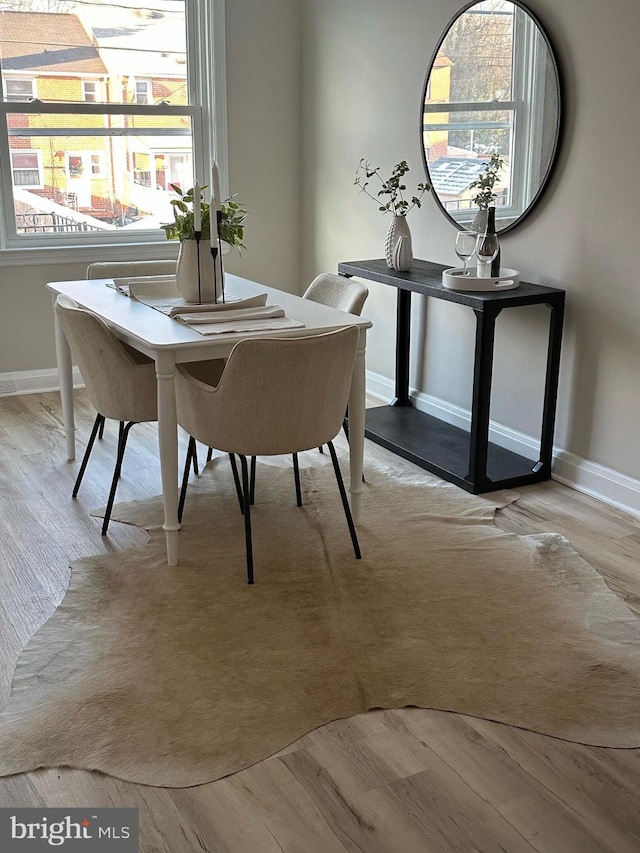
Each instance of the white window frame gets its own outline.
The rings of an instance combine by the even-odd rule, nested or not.
[[[185,0],[187,23],[187,59],[189,70],[189,106],[73,102],[68,104],[0,102],[0,175],[11,175],[8,137],[7,114],[18,112],[44,114],[106,115],[110,114],[129,115],[141,114],[163,116],[190,115],[193,140],[194,174],[201,184],[210,184],[210,160],[215,156],[220,172],[221,191],[226,196],[228,192],[227,114],[226,109],[225,0]],[[109,245],[110,256],[125,259],[175,255],[176,246],[167,242],[163,233],[155,230],[143,230],[121,233],[112,231],[59,234],[17,235],[15,224],[15,213],[11,181],[3,180],[0,185],[0,262],[10,265],[24,264],[24,251],[30,251],[30,263],[66,262],[76,256],[88,259],[103,257],[104,246]]]
[[[28,101],[37,97],[36,81],[34,77],[23,76],[19,77],[11,75],[5,78],[3,82],[3,99],[9,103],[23,103]],[[29,83],[31,86],[31,94],[17,100],[11,100],[11,96],[7,93],[7,84],[11,83],[16,82]]]
[[[27,190],[32,189],[40,189],[44,188],[43,168],[42,159],[42,152],[38,149],[21,149],[11,149],[10,153],[11,165],[11,180],[13,185]],[[27,154],[36,154],[37,163],[38,181],[36,184],[15,184],[14,176],[14,172],[19,170],[19,167],[14,166],[13,160],[14,154]]]
[[[91,180],[102,180],[105,176],[105,156],[103,151],[99,151],[97,152],[90,152],[89,162],[90,170],[90,174],[89,176]],[[93,162],[94,158],[96,159],[97,171],[94,172],[94,164]]]
[[[88,79],[82,79],[83,101],[89,103],[94,103],[100,101],[100,96],[99,81]],[[95,87],[93,93],[91,93],[91,97],[87,97],[87,86]]]
[[[190,119],[194,153],[194,162],[200,162],[200,173],[204,172],[203,150],[204,146],[202,106],[173,106],[164,104],[150,107],[143,105],[83,103],[38,103],[14,103],[7,105],[4,128],[6,135],[35,137],[98,137],[121,136],[138,137],[141,132],[139,127],[123,126],[111,127],[107,121],[96,127],[87,127],[82,120],[85,116],[152,116],[156,118],[186,116]],[[144,234],[148,240],[159,242],[166,239],[163,233],[142,230],[123,233],[111,230],[95,231],[19,234],[16,227],[13,199],[13,189],[8,182],[3,182],[3,209],[10,212],[4,219],[7,248],[69,246],[73,245],[138,242]],[[70,125],[61,126],[52,121],[49,126],[7,131],[6,113],[20,113],[47,116],[61,115],[70,117]],[[176,127],[161,128],[161,136],[182,135],[189,134],[188,130]],[[144,134],[150,136],[156,135],[154,128],[145,128]],[[2,165],[2,154],[0,149],[0,174],[5,174]],[[115,124],[125,124],[116,120]],[[91,176],[83,175],[87,180]]]
[[[148,106],[153,104],[152,80],[147,78],[136,78],[132,81],[133,97],[133,101],[134,103]],[[138,88],[144,86],[144,100],[139,100],[139,96],[141,93]]]

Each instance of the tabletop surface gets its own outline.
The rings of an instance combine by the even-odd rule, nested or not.
[[[127,342],[138,342],[153,350],[167,349],[184,350],[201,347],[226,349],[248,336],[298,337],[313,333],[326,332],[354,324],[364,330],[372,325],[370,321],[283,291],[268,287],[227,273],[225,277],[227,296],[245,297],[267,292],[267,305],[280,305],[289,317],[303,323],[305,327],[206,336],[146,305],[120,293],[107,285],[112,279],[49,282],[46,287],[55,294],[63,294],[72,298],[81,306],[103,317]]]
[[[341,262],[338,266],[339,273],[375,281],[395,287],[401,290],[406,290],[472,307],[478,310],[486,310],[492,306],[496,308],[550,302],[557,304],[564,302],[565,290],[521,281],[516,289],[500,291],[459,291],[445,288],[442,283],[442,273],[447,267],[443,265],[421,260],[415,259],[411,270],[404,272],[390,269],[384,259],[365,260]]]

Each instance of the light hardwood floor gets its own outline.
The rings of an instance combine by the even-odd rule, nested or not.
[[[64,769],[46,770],[0,780],[0,806],[134,806],[140,809],[142,853],[226,852],[233,853],[338,853],[343,850],[370,853],[500,853],[640,853],[640,751],[594,748],[573,744],[507,726],[445,712],[405,709],[391,712],[373,712],[322,727],[271,758],[224,780],[190,789],[164,789],[134,785],[97,773]],[[58,395],[43,394],[0,399],[0,708],[8,697],[11,675],[22,646],[56,608],[68,583],[70,559],[144,542],[145,533],[113,522],[109,538],[102,539],[97,521],[87,511],[103,504],[115,449],[116,425],[108,425],[103,447],[95,451],[77,502],[69,497],[79,462],[66,463]],[[640,612],[640,523],[616,510],[551,481],[520,490],[520,499],[497,514],[497,525],[515,533],[562,532],[636,612]],[[160,490],[154,426],[134,427],[118,498],[123,501],[155,494]],[[81,391],[77,393],[79,447],[83,449],[94,414]]]

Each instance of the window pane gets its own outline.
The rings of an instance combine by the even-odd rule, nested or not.
[[[184,0],[157,0],[151,9],[141,8],[139,3],[119,0],[117,4],[97,3],[61,4],[71,11],[59,12],[4,11],[0,16],[0,64],[8,100],[28,100],[34,96],[31,81],[10,80],[12,72],[37,78],[37,97],[47,102],[92,101],[98,97],[110,103],[156,103],[163,100],[177,106],[188,103],[185,8]],[[136,78],[145,77],[144,92],[137,91]],[[83,81],[82,76],[96,79],[92,84]]]
[[[38,158],[36,152],[12,152],[12,164],[14,168],[38,168]]]
[[[135,97],[136,103],[141,104],[148,104],[150,101],[149,84],[145,81],[137,81],[135,85],[136,89],[136,93]]]
[[[451,103],[464,103],[477,101],[510,100],[512,87],[514,4],[501,0],[486,0],[474,6],[458,19],[443,42],[438,55],[443,70],[442,79],[447,78],[447,94],[433,95]]]
[[[30,101],[34,96],[34,92],[33,81],[27,80],[23,80],[7,79],[5,82],[6,100],[14,102]]]
[[[88,102],[96,102],[97,100],[96,93],[97,89],[97,85],[95,82],[85,81],[83,84],[84,96],[84,100]]]
[[[494,189],[497,193],[496,206],[510,204],[511,175],[510,170],[512,140],[515,118],[514,112],[510,110],[478,110],[435,113],[425,113],[423,137],[431,181],[443,206],[449,211],[466,210],[474,207],[473,196],[477,194],[477,189],[469,187],[485,170],[492,153],[499,153],[504,162],[499,181]]]
[[[468,157],[483,157],[495,152],[508,157],[515,120],[514,110],[482,109],[472,111],[458,111],[431,113],[424,113],[423,138],[429,164],[442,155],[450,155]]]
[[[118,233],[137,241],[136,229],[155,230],[157,240],[164,237],[158,226],[173,219],[171,182],[187,188],[193,185],[194,129],[197,149],[206,149],[200,103],[189,104],[189,91],[200,92],[197,81],[188,81],[186,22],[187,12],[199,21],[210,0],[187,4],[185,0],[155,0],[150,6],[138,0],[119,0],[113,3],[90,0],[37,3],[25,0],[0,13],[0,70],[3,98],[22,102],[0,106],[7,120],[10,161],[0,163],[0,177],[14,196],[15,222],[11,207],[1,213],[9,216],[4,229],[9,247],[76,243],[72,232],[93,231],[95,242],[111,242]],[[0,146],[0,161],[7,156],[6,147]],[[45,235],[40,242],[32,237],[35,233]]]
[[[143,228],[159,229],[160,224],[171,221],[173,211],[168,201],[175,197],[169,187],[170,182],[187,188],[193,185],[191,120],[188,116],[81,115],[32,113],[22,114],[9,113],[10,143],[14,168],[14,199],[16,211],[16,225],[20,233],[36,233],[24,229],[24,213],[29,211],[32,224],[37,233],[56,233],[60,231],[119,231]],[[24,186],[37,186],[38,182],[16,174],[16,170],[32,165],[38,166],[38,151],[41,164],[40,189],[25,191]]]

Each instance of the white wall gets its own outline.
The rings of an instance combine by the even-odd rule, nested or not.
[[[637,480],[640,476],[640,452],[636,430],[640,420],[640,267],[637,261],[637,210],[640,187],[637,140],[640,136],[640,115],[635,108],[640,81],[637,35],[640,30],[640,4],[635,0],[618,0],[612,5],[596,0],[529,0],[529,6],[544,23],[558,52],[565,85],[565,132],[560,162],[541,202],[523,225],[502,239],[503,264],[521,270],[525,280],[565,288],[568,300],[562,360],[556,446]],[[339,261],[382,256],[387,220],[353,185],[356,166],[363,156],[386,169],[407,158],[414,184],[423,179],[420,152],[420,97],[428,62],[443,29],[463,4],[457,0],[320,0],[305,0],[303,23],[304,214],[307,239],[303,261],[306,280],[321,270],[334,270]],[[498,320],[492,419],[528,435],[538,435],[548,322],[546,309],[537,306],[504,312]],[[470,406],[474,317],[466,308],[438,302],[428,304],[414,296],[413,384],[421,391],[463,408]],[[395,290],[374,283],[364,313],[374,321],[367,367],[382,376],[393,376]],[[454,230],[428,197],[422,210],[410,213],[415,256],[454,265]]]
[[[301,158],[300,121],[301,88],[300,67],[300,0],[228,0],[226,12],[230,190],[238,195],[250,212],[247,224],[245,241],[248,249],[239,259],[235,252],[225,258],[225,266],[229,271],[296,293],[300,287],[301,244],[299,183]],[[7,266],[0,260],[0,374],[55,368],[55,356],[51,302],[45,287],[46,281],[84,278],[88,259],[75,257],[70,263],[69,253],[62,252],[58,263]],[[177,246],[162,244],[157,254],[167,257],[177,252]],[[94,255],[91,260],[108,260],[108,254],[99,258]],[[33,261],[35,251],[27,253]]]
[[[226,264],[232,272],[277,288],[297,292],[300,288],[301,260],[301,197],[300,193],[301,149],[300,127],[301,123],[301,0],[226,0],[230,178],[230,188],[250,210],[245,241],[249,249],[235,265]]]

